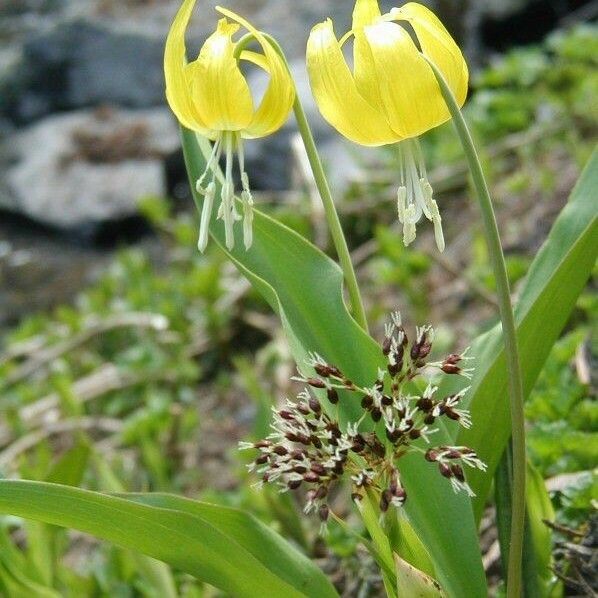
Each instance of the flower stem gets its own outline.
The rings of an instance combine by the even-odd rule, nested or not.
[[[370,489],[357,504],[363,522],[372,540],[371,544],[368,547],[381,570],[384,584],[388,598],[397,598],[396,589],[397,585],[395,564],[391,545],[388,537],[380,523],[380,512],[376,505],[376,498]]]
[[[296,95],[293,108],[299,130],[307,155],[317,188],[321,197],[328,225],[344,276],[352,308],[353,316],[359,325],[368,333],[368,327],[367,320],[355,272],[347,244],[320,157],[307,119],[300,98]],[[284,61],[286,66],[290,70],[289,66],[283,51],[277,41],[269,35],[265,34],[265,36]]]
[[[313,137],[312,133],[300,100],[296,97],[294,107],[294,112],[318,190],[322,199],[328,224],[344,275],[350,298],[354,316],[359,325],[367,332],[368,328],[366,316],[355,273],[346,241],[319,155]]]
[[[496,219],[484,174],[469,129],[453,94],[440,71],[432,62],[422,55],[427,60],[435,75],[461,141],[469,167],[481,210],[487,244],[496,282],[500,316],[502,324],[509,379],[511,418],[513,481],[509,558],[507,580],[507,597],[512,598],[519,598],[521,594],[522,568],[522,555],[525,520],[525,490],[526,468],[524,401],[522,375],[519,359],[514,315],[510,295],[510,290],[506,267]]]

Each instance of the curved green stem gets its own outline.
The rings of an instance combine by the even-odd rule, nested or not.
[[[364,330],[368,332],[368,326],[365,311],[347,244],[324,171],[313,137],[311,130],[301,103],[297,95],[294,106],[294,111],[298,126],[306,151],[318,190],[321,196],[331,234],[345,278],[355,319]]]
[[[496,219],[484,174],[471,135],[459,106],[442,74],[434,64],[428,60],[435,75],[461,141],[476,191],[482,215],[486,240],[495,278],[507,360],[511,414],[513,457],[513,487],[510,542],[507,582],[507,597],[512,598],[519,598],[521,594],[522,566],[522,555],[525,520],[525,487],[526,465],[524,401],[522,377],[518,351],[515,322],[506,267]]]
[[[353,316],[359,325],[368,333],[368,325],[365,311],[355,272],[348,247],[321,160],[307,119],[299,96],[296,94],[293,108],[299,130],[306,152],[318,191],[322,201],[328,225],[343,273],[351,304]],[[276,40],[268,34],[263,34],[282,59],[290,73],[290,68],[284,52]],[[238,41],[236,52],[239,54],[254,38],[252,34],[248,34]]]

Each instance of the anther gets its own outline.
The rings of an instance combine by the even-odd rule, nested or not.
[[[334,388],[331,388],[327,389],[327,397],[331,404],[337,404],[339,400],[338,392]]]
[[[326,383],[320,379],[318,378],[307,378],[306,383],[315,388],[323,389],[326,388]]]

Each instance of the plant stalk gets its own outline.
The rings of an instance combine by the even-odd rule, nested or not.
[[[482,215],[486,240],[497,286],[497,295],[504,339],[508,373],[511,417],[513,488],[511,515],[511,523],[507,585],[507,598],[520,598],[522,589],[522,566],[524,531],[526,510],[525,503],[526,456],[523,383],[518,351],[515,322],[505,261],[495,214],[489,192],[480,161],[469,129],[453,94],[440,71],[435,64],[422,55],[427,61],[434,73],[460,139],[468,163]]]
[[[388,598],[397,598],[396,587],[397,589],[396,567],[394,561],[393,553],[388,536],[382,527],[380,521],[380,512],[376,505],[377,501],[373,492],[369,489],[357,504],[359,510],[364,524],[372,540],[368,547],[373,557],[380,568],[386,592]]]
[[[300,99],[297,93],[296,95],[293,108],[298,127],[307,155],[317,188],[323,204],[328,225],[339,260],[349,295],[353,316],[364,331],[368,332],[368,325],[365,311],[355,272],[346,240],[332,196],[330,188],[313,136],[312,132]],[[290,72],[290,67],[282,49],[276,40],[269,35],[265,35],[269,42],[281,57]]]

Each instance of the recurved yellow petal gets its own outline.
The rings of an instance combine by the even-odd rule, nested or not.
[[[384,21],[365,27],[364,32],[371,51],[372,76],[377,83],[386,118],[394,131],[404,138],[415,137],[448,120],[450,116],[433,73],[406,30],[396,23]]]
[[[357,143],[369,146],[377,146],[399,141],[401,137],[392,130],[384,116],[364,99],[358,92],[354,78],[344,58],[338,41],[334,33],[332,22],[328,20],[315,26],[310,34],[307,46],[307,65],[312,91],[320,111],[326,120],[344,136]]]
[[[410,2],[400,8],[391,10],[391,16],[395,19],[403,19],[409,22],[415,31],[417,38],[423,52],[441,71],[454,94],[460,106],[464,104],[468,89],[468,68],[461,51],[444,26],[434,13],[424,6],[415,2]]]
[[[238,131],[247,127],[252,120],[254,111],[252,97],[247,83],[239,68],[234,52],[235,46],[231,36],[240,28],[237,24],[230,23],[225,19],[220,19],[216,32],[206,40],[201,50],[197,61],[191,65],[191,88],[195,104],[202,118],[209,128],[222,131]]]
[[[378,0],[357,0],[354,9],[353,14],[352,29],[355,31],[365,26],[373,23],[381,14],[379,7]]]
[[[260,54],[250,53],[244,55],[254,57],[253,62],[265,70],[270,75],[270,81],[261,102],[250,123],[241,132],[243,138],[257,138],[266,136],[273,133],[283,126],[289,116],[295,97],[295,86],[285,63],[263,34],[256,29],[247,21],[233,12],[217,6],[218,11],[239,24],[250,32],[262,48],[263,54],[263,60],[255,58]]]
[[[377,108],[379,112],[384,113],[383,103],[380,93],[380,88],[375,73],[374,61],[371,49],[363,28],[354,30],[354,46],[353,50],[354,60],[353,72],[356,85],[359,94],[363,97],[373,106]]]
[[[210,136],[210,132],[193,103],[189,82],[187,77],[188,71],[185,43],[185,34],[196,0],[184,0],[174,20],[168,35],[165,46],[164,65],[167,100],[174,114],[184,126],[205,135]]]

